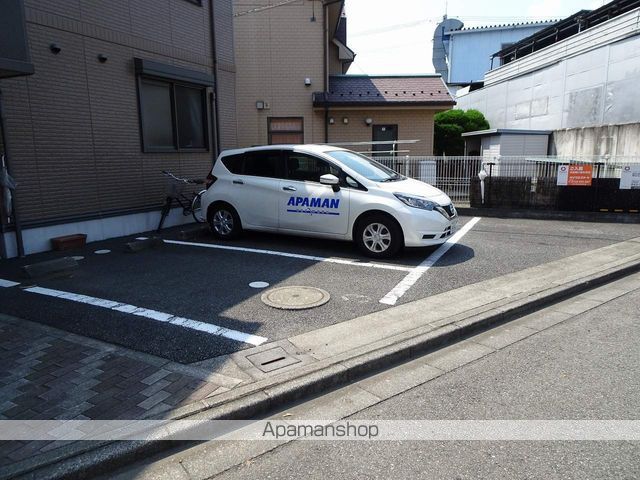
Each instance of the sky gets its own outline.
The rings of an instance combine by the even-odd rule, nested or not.
[[[608,2],[601,0],[494,0],[490,1],[464,0],[346,0],[346,13],[348,20],[348,44],[357,56],[348,73],[353,74],[411,74],[430,73],[434,72],[431,58],[433,33],[446,11],[449,18],[458,18],[467,26],[474,26],[564,18],[580,10],[597,8]]]

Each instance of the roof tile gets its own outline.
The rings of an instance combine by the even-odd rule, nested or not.
[[[327,103],[337,105],[341,104],[374,105],[414,104],[454,105],[455,103],[443,81],[439,75],[417,76],[374,76],[352,75],[329,76],[329,90],[326,94],[318,93],[314,95],[315,103],[320,104]]]

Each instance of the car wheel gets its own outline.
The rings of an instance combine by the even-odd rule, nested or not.
[[[225,240],[237,238],[242,233],[241,221],[235,209],[230,205],[223,203],[218,203],[211,206],[209,210],[208,220],[211,231],[216,238]]]
[[[402,247],[404,242],[401,228],[394,219],[389,216],[380,214],[374,214],[366,217],[360,220],[357,225],[355,233],[355,241],[361,251],[366,255],[375,258],[388,258],[397,254]]]

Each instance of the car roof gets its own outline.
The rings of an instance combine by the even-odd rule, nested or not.
[[[256,151],[281,150],[288,150],[309,153],[324,153],[329,151],[342,150],[346,150],[343,148],[330,145],[310,144],[282,144],[278,145],[271,145],[257,146],[246,148],[226,150],[220,154],[224,156]]]

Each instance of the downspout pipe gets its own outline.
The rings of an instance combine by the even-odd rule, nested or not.
[[[323,50],[324,54],[323,69],[324,76],[323,80],[324,94],[328,94],[328,66],[329,58],[328,60],[329,22],[328,7],[333,4],[337,3],[341,3],[343,9],[345,0],[332,0],[334,1],[323,2],[323,17],[324,31]],[[324,143],[329,143],[329,125],[328,121],[329,117],[329,106],[325,103],[324,112]]]
[[[329,38],[328,23],[328,4],[323,4],[323,28],[324,32],[323,47],[323,52],[324,56],[323,61],[323,91],[326,96],[328,89],[328,42]],[[328,105],[325,104],[324,111],[324,143],[329,143],[329,138],[328,126],[329,112]]]
[[[19,257],[24,257],[25,255],[21,224],[19,218],[18,209],[15,192],[11,195],[12,201],[12,213],[15,232],[17,251]],[[10,176],[11,175],[10,158],[9,140],[7,136],[5,127],[6,121],[3,106],[3,94],[0,88],[0,134],[2,137],[4,145],[5,157],[5,165]],[[3,237],[3,246],[4,244],[4,234],[1,230],[0,233]]]
[[[221,151],[220,142],[220,124],[218,98],[218,84],[219,80],[218,71],[218,63],[215,21],[215,0],[209,0],[210,12],[211,44],[214,76],[213,95],[213,101],[214,131],[215,155],[213,161],[214,163]]]

